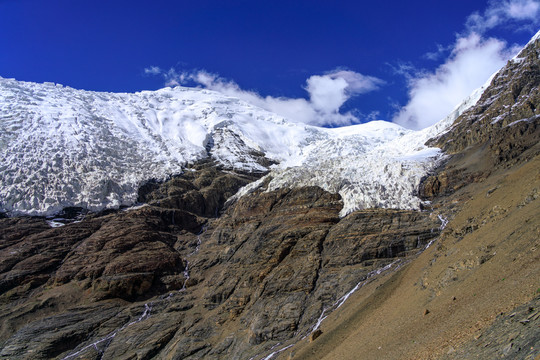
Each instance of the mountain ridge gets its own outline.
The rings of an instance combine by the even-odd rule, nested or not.
[[[421,204],[414,192],[422,176],[434,168],[441,157],[439,149],[424,147],[424,142],[449,126],[452,120],[476,101],[481,89],[469,97],[450,115],[432,127],[416,133],[389,122],[377,121],[337,129],[320,128],[292,122],[246,103],[208,90],[180,87],[134,93],[101,93],[74,89],[49,83],[38,84],[0,78],[0,103],[2,107],[0,147],[6,150],[0,159],[2,186],[0,190],[0,211],[15,215],[53,215],[66,207],[79,207],[94,211],[136,204],[138,187],[150,180],[161,181],[184,172],[188,164],[210,157],[223,167],[231,170],[266,173],[274,169],[270,189],[296,184],[321,186],[326,190],[340,193],[346,202],[342,216],[354,210],[373,206],[418,209]],[[377,174],[367,178],[368,169],[379,169]],[[322,175],[316,168],[333,169]],[[377,196],[386,188],[390,189],[381,196]],[[402,173],[407,173],[407,180],[402,179]]]

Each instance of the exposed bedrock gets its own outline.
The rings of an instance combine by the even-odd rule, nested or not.
[[[184,358],[246,358],[266,349],[271,345],[309,332],[323,310],[365,278],[369,272],[394,260],[414,253],[438,234],[439,220],[425,212],[377,209],[358,211],[342,219],[338,215],[343,205],[339,195],[331,194],[317,187],[308,187],[256,193],[243,197],[226,209],[219,218],[213,217],[228,195],[247,182],[245,175],[225,173],[211,167],[205,166],[184,176],[146,190],[141,196],[151,204],[134,210],[115,212],[107,215],[89,214],[83,221],[52,229],[40,218],[1,219],[2,232],[0,256],[2,264],[0,306],[2,356],[13,358],[60,358],[81,350],[80,357],[127,358],[134,356]],[[139,321],[147,304],[151,311]]]

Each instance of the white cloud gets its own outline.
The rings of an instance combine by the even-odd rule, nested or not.
[[[310,94],[310,101],[314,108],[319,111],[326,114],[337,113],[339,109],[350,97],[355,95],[369,92],[378,89],[384,82],[377,78],[360,74],[352,71],[340,70],[320,76],[314,75],[307,79],[306,91]]]
[[[540,7],[540,3],[537,1],[533,1],[529,0],[527,1],[522,1],[518,2],[510,3],[507,10],[508,15],[512,18],[517,19],[523,19],[538,20],[539,11]]]
[[[407,65],[400,65],[395,71],[406,77],[409,87],[409,102],[394,115],[393,121],[407,127],[417,129],[431,125],[445,117],[473,91],[484,84],[490,76],[502,67],[506,61],[518,52],[521,47],[516,45],[508,47],[505,41],[493,38],[485,38],[484,34],[493,28],[506,26],[522,29],[540,25],[540,0],[491,0],[483,13],[475,12],[468,17],[465,24],[465,32],[457,38],[456,42],[451,47],[444,47],[439,44],[436,52],[425,54],[427,58],[435,60],[449,50],[450,54],[438,68],[431,72],[419,71]]]
[[[490,1],[488,8],[481,14],[477,12],[469,16],[466,23],[467,30],[472,32],[483,33],[498,26],[509,24],[523,24],[536,27],[540,24],[540,0],[497,0],[495,1]]]
[[[474,90],[484,84],[489,77],[503,66],[508,59],[513,55],[507,48],[505,42],[492,38],[486,40],[476,33],[469,34],[469,36],[458,38],[448,59],[433,72],[414,74],[409,77],[409,102],[394,116],[393,121],[409,128],[420,129],[431,125],[442,119],[448,114],[466,97]]]
[[[342,78],[347,82],[346,92],[350,95],[367,93],[376,90],[385,83],[384,81],[375,77],[363,75],[359,73],[353,71],[343,70],[338,70],[324,75],[333,79],[337,79]]]
[[[307,79],[307,85],[306,89],[310,95],[310,101],[315,109],[324,113],[327,114],[338,111],[340,106],[348,99],[344,91],[347,87],[347,82],[342,78],[336,78],[334,79],[328,76],[319,76],[315,75]]]
[[[255,92],[241,89],[235,82],[223,79],[217,75],[205,71],[187,72],[177,72],[173,67],[169,70],[156,72],[154,74],[164,76],[166,86],[174,86],[188,84],[192,82],[207,89],[214,90],[229,96],[238,98],[254,105],[273,112],[292,120],[318,126],[343,126],[361,122],[360,118],[351,112],[343,113],[338,112],[342,105],[353,96],[376,90],[385,82],[377,78],[346,70],[338,70],[322,75],[314,75],[307,79],[305,89],[309,95],[309,100],[302,98],[288,98],[268,96],[264,97]],[[156,67],[150,67],[147,73]],[[367,118],[371,118],[374,114],[370,114]]]
[[[437,44],[437,50],[435,51],[424,54],[424,57],[429,60],[436,61],[442,58],[447,55],[450,50],[451,52],[451,48],[442,46],[441,44]]]
[[[162,71],[159,67],[155,66],[151,66],[149,67],[144,69],[144,73],[148,75],[159,75]]]
[[[427,127],[442,119],[454,109],[465,98],[476,89],[484,84],[490,76],[502,67],[506,62],[510,58],[520,50],[521,46],[515,45],[508,47],[505,41],[493,38],[485,38],[485,33],[497,27],[509,27],[520,30],[526,29],[536,31],[536,27],[540,24],[540,0],[491,0],[483,13],[475,12],[468,17],[465,24],[465,31],[460,35],[452,46],[446,47],[439,45],[437,51],[424,55],[429,59],[436,60],[448,51],[451,52],[442,65],[433,71],[419,71],[407,64],[394,67],[395,72],[405,77],[409,86],[409,102],[394,115],[393,121],[407,127],[417,129]]]

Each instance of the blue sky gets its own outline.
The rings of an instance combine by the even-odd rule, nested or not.
[[[206,87],[234,95],[297,120],[319,125],[342,125],[376,119],[393,120],[409,127],[424,127],[435,121],[483,82],[540,29],[540,0],[447,1],[439,2],[414,0],[408,1],[240,1],[200,0],[194,1],[0,0],[0,76],[35,82],[51,81],[86,90],[125,92],[156,89],[175,84]]]

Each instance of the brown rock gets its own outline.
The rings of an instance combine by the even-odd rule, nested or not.
[[[448,153],[459,153],[470,147],[476,147],[478,153],[486,151],[489,155],[483,159],[485,165],[496,165],[513,163],[514,159],[527,151],[526,158],[530,158],[540,151],[535,145],[537,145],[540,132],[540,72],[539,47],[540,39],[536,41],[526,48],[517,56],[523,59],[515,62],[510,61],[504,69],[497,74],[476,105],[460,116],[450,130],[437,139],[434,143]]]
[[[154,182],[150,182],[141,187],[139,191],[139,202],[149,203],[160,207],[167,208],[184,210],[199,216],[213,217],[217,217],[217,213],[223,206],[226,200],[233,195],[243,186],[256,179],[263,174],[244,174],[225,172],[220,171],[213,163],[203,162],[194,166],[192,171],[187,171],[179,177],[176,177],[162,184]]]
[[[316,340],[316,339],[322,335],[322,331],[319,329],[316,330],[310,334],[309,339],[310,342],[312,342]]]

